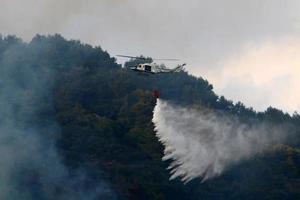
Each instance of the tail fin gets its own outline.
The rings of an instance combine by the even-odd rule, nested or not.
[[[181,64],[183,65],[179,65],[175,68],[174,68],[173,72],[179,72],[183,71],[184,68],[183,67],[187,64],[185,63]]]

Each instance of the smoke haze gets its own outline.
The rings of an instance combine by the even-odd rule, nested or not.
[[[231,166],[243,160],[264,152],[271,145],[286,141],[287,137],[287,132],[283,126],[273,126],[265,124],[253,125],[249,125],[241,123],[236,119],[225,115],[221,113],[217,113],[203,108],[185,108],[173,105],[165,101],[158,100],[153,115],[153,122],[155,126],[156,134],[159,140],[164,146],[164,155],[162,159],[171,161],[169,168],[171,175],[170,179],[181,178],[182,181],[187,182],[195,178],[199,177],[204,181],[219,175]]]
[[[300,0],[249,0],[245,1],[235,0],[218,1],[214,0],[191,0],[187,2],[178,0],[153,0],[149,1],[129,0],[91,0],[87,1],[77,0],[1,0],[0,13],[0,34],[15,34],[29,41],[36,34],[48,34],[59,33],[70,39],[77,39],[95,45],[100,45],[114,55],[119,54],[142,55],[157,57],[177,57],[188,64],[187,68],[190,73],[207,78],[214,86],[217,92],[235,101],[240,101],[259,110],[264,110],[269,106],[275,106],[291,113],[300,109],[299,98],[293,96],[299,93],[299,80],[292,78],[290,82],[276,80],[286,77],[300,76],[299,70],[294,68],[294,63],[297,63],[298,58],[294,56],[300,51],[300,23]],[[252,71],[253,68],[266,69],[270,76],[264,79],[261,85],[260,71]],[[282,47],[289,49],[292,42],[292,50],[281,54]],[[279,88],[285,98],[274,96]],[[282,72],[279,76],[272,68],[280,68]],[[244,74],[236,74],[234,69],[242,70]],[[254,58],[255,62],[249,62],[249,58]],[[269,56],[263,56],[261,51]],[[118,60],[122,62],[126,60]]]
[[[69,199],[80,200],[78,199],[90,200],[97,199],[101,197],[107,199],[114,199],[115,197],[111,190],[105,182],[97,182],[88,177],[86,172],[79,170],[75,172],[69,172],[62,162],[55,145],[55,140],[59,131],[59,127],[53,118],[49,117],[44,117],[40,118],[39,116],[49,116],[53,113],[52,96],[52,91],[55,78],[53,71],[49,67],[45,66],[41,63],[32,64],[32,59],[38,59],[38,52],[32,50],[27,44],[20,43],[7,48],[6,52],[1,52],[0,57],[0,147],[0,199],[11,200],[23,199],[24,200],[46,200],[55,199],[62,200]]]

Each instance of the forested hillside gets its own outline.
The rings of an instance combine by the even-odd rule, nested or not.
[[[46,134],[56,147],[60,157],[70,173],[79,169],[85,171],[92,179],[89,184],[98,184],[103,179],[108,182],[116,193],[117,198],[124,199],[300,199],[300,151],[299,147],[300,117],[296,112],[293,116],[271,107],[264,112],[257,112],[245,106],[241,102],[235,103],[214,93],[212,85],[203,78],[190,75],[186,72],[148,76],[142,76],[118,65],[114,57],[99,47],[95,47],[76,41],[68,41],[59,35],[47,36],[36,35],[29,44],[14,36],[0,37],[0,71],[7,70],[2,66],[12,66],[12,70],[8,74],[9,79],[13,80],[22,90],[22,96],[34,103],[18,113],[18,103],[14,108],[18,118],[30,121],[31,126],[43,126],[50,121],[54,121],[56,128],[50,133],[46,131],[38,134]],[[168,162],[161,161],[163,147],[155,136],[153,125],[151,121],[155,100],[152,96],[153,89],[159,89],[162,98],[184,106],[193,105],[200,105],[232,115],[248,123],[255,123],[259,121],[265,121],[278,124],[288,124],[296,130],[294,139],[286,144],[279,144],[270,149],[267,154],[257,156],[241,163],[228,170],[221,176],[203,183],[199,180],[194,180],[185,185],[179,180],[169,181]],[[27,81],[32,79],[28,76],[27,69],[42,75],[34,79],[34,85],[41,83],[46,86],[34,91],[48,90],[39,99]],[[28,175],[30,180],[42,178],[41,173]],[[129,66],[138,61],[133,59],[125,65]],[[31,180],[33,194],[35,191],[35,182]],[[0,81],[0,88],[9,83]],[[32,117],[28,117],[32,110],[37,114]],[[2,92],[15,92],[11,90],[2,90]]]

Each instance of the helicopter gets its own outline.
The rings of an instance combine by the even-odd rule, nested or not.
[[[187,64],[185,63],[177,65],[175,68],[168,68],[163,64],[157,64],[153,62],[150,63],[138,64],[136,66],[130,67],[131,70],[148,74],[152,74],[167,73],[174,73],[183,71],[184,69],[183,67]],[[148,58],[143,57],[139,57],[123,55],[115,55],[118,57],[123,57],[127,58],[144,60],[148,60]],[[151,59],[154,60],[158,60],[175,61],[179,61],[179,59]]]

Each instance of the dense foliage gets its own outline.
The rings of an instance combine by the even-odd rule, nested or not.
[[[155,101],[152,96],[152,91],[157,88],[161,92],[162,98],[186,105],[199,104],[237,116],[242,120],[249,121],[265,120],[274,123],[290,123],[300,131],[300,116],[296,113],[292,116],[277,109],[269,107],[265,112],[256,112],[251,108],[245,107],[241,102],[235,103],[221,96],[217,96],[213,91],[213,86],[206,80],[200,77],[194,77],[185,72],[173,74],[161,74],[153,76],[142,76],[138,74],[120,66],[113,57],[99,47],[93,47],[73,40],[68,41],[59,35],[49,36],[36,35],[29,44],[13,36],[0,37],[0,59],[12,46],[18,46],[20,53],[13,58],[18,60],[21,75],[27,73],[21,70],[24,65],[38,69],[43,68],[51,77],[53,86],[50,97],[53,104],[53,108],[41,101],[39,106],[43,108],[34,123],[39,123],[53,117],[59,125],[60,129],[54,136],[60,154],[70,171],[80,168],[96,172],[92,175],[97,176],[97,170],[102,171],[118,193],[125,199],[293,199],[300,198],[300,153],[299,144],[297,137],[293,144],[284,144],[276,146],[268,153],[244,162],[230,169],[222,176],[203,183],[197,179],[185,185],[178,180],[168,181],[169,175],[166,169],[168,163],[161,161],[162,153],[162,145],[156,140],[151,119]],[[125,66],[131,66],[139,61],[133,60]]]

